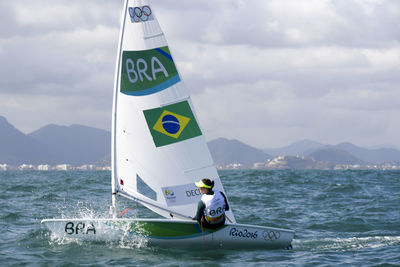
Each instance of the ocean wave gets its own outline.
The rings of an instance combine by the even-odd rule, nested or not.
[[[338,251],[342,252],[347,251],[355,251],[369,248],[373,249],[385,247],[396,246],[400,245],[400,236],[372,236],[368,237],[360,237],[338,238],[323,238],[319,239],[299,240],[294,240],[293,245],[296,250],[307,250],[323,252],[324,251]]]

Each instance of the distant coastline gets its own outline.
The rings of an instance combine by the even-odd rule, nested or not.
[[[82,125],[61,126],[52,124],[43,127],[29,134],[24,134],[8,122],[6,118],[0,116],[0,170],[37,170],[41,171],[52,170],[110,170],[111,160],[111,135],[109,131],[94,128]],[[233,169],[261,169],[270,170],[293,169],[338,170],[400,170],[400,151],[393,147],[386,148],[366,149],[347,142],[334,145],[329,145],[307,140],[298,141],[285,147],[270,149],[261,149],[250,146],[238,140],[222,138],[218,138],[208,142],[208,147],[218,170]]]
[[[378,164],[334,164],[327,162],[321,162],[311,159],[298,156],[280,156],[271,159],[266,162],[255,163],[250,167],[245,166],[239,163],[233,163],[225,165],[218,165],[216,169],[220,170],[250,169],[255,170],[400,170],[400,163],[398,162]]]
[[[72,170],[83,171],[111,171],[111,166],[103,166],[89,165],[73,166],[69,164],[62,164],[54,165],[42,164],[38,165],[28,164],[22,164],[18,166],[14,166],[6,164],[0,164],[0,171],[27,171],[31,170],[38,171],[68,171]]]
[[[239,163],[233,163],[226,165],[216,165],[217,170],[291,170],[400,170],[400,163],[392,163],[365,165],[361,165],[357,164],[353,165],[347,164],[340,164],[332,165],[328,163],[316,163],[320,165],[314,166],[305,165],[301,166],[293,166],[288,163],[288,156],[282,156],[269,160],[266,162],[255,163],[251,168]],[[23,164],[18,166],[14,166],[6,164],[0,164],[0,171],[27,171],[31,170],[38,171],[111,171],[111,166],[103,166],[89,165],[73,166],[69,164],[50,165],[46,164],[37,165],[29,164]],[[305,160],[299,157],[297,160]]]

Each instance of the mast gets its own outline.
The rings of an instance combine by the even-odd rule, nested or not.
[[[118,86],[120,71],[120,66],[122,51],[122,46],[124,35],[126,17],[128,4],[129,0],[125,0],[124,8],[123,11],[122,16],[119,42],[118,49],[117,59],[116,63],[115,74],[114,95],[112,113],[112,129],[111,152],[111,163],[112,171],[111,175],[112,199],[112,204],[110,208],[110,213],[112,213],[113,218],[117,218],[116,201],[117,190],[116,186],[118,177],[116,171],[116,124],[118,92]]]

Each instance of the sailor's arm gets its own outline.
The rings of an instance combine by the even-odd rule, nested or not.
[[[223,197],[224,197],[225,203],[225,210],[228,211],[229,209],[229,205],[226,197],[224,193],[222,192],[220,192]]]

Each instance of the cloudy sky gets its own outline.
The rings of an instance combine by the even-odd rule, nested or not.
[[[348,141],[357,145],[371,147],[390,144],[400,148],[400,0],[392,0],[152,0],[153,9],[165,33],[178,68],[191,94],[196,111],[207,140],[219,137],[234,138],[259,148],[279,147],[304,139],[333,144]],[[28,134],[47,124],[70,125],[75,123],[110,130],[113,82],[119,30],[119,24],[123,0],[0,0],[0,115],[5,117],[17,128]]]

